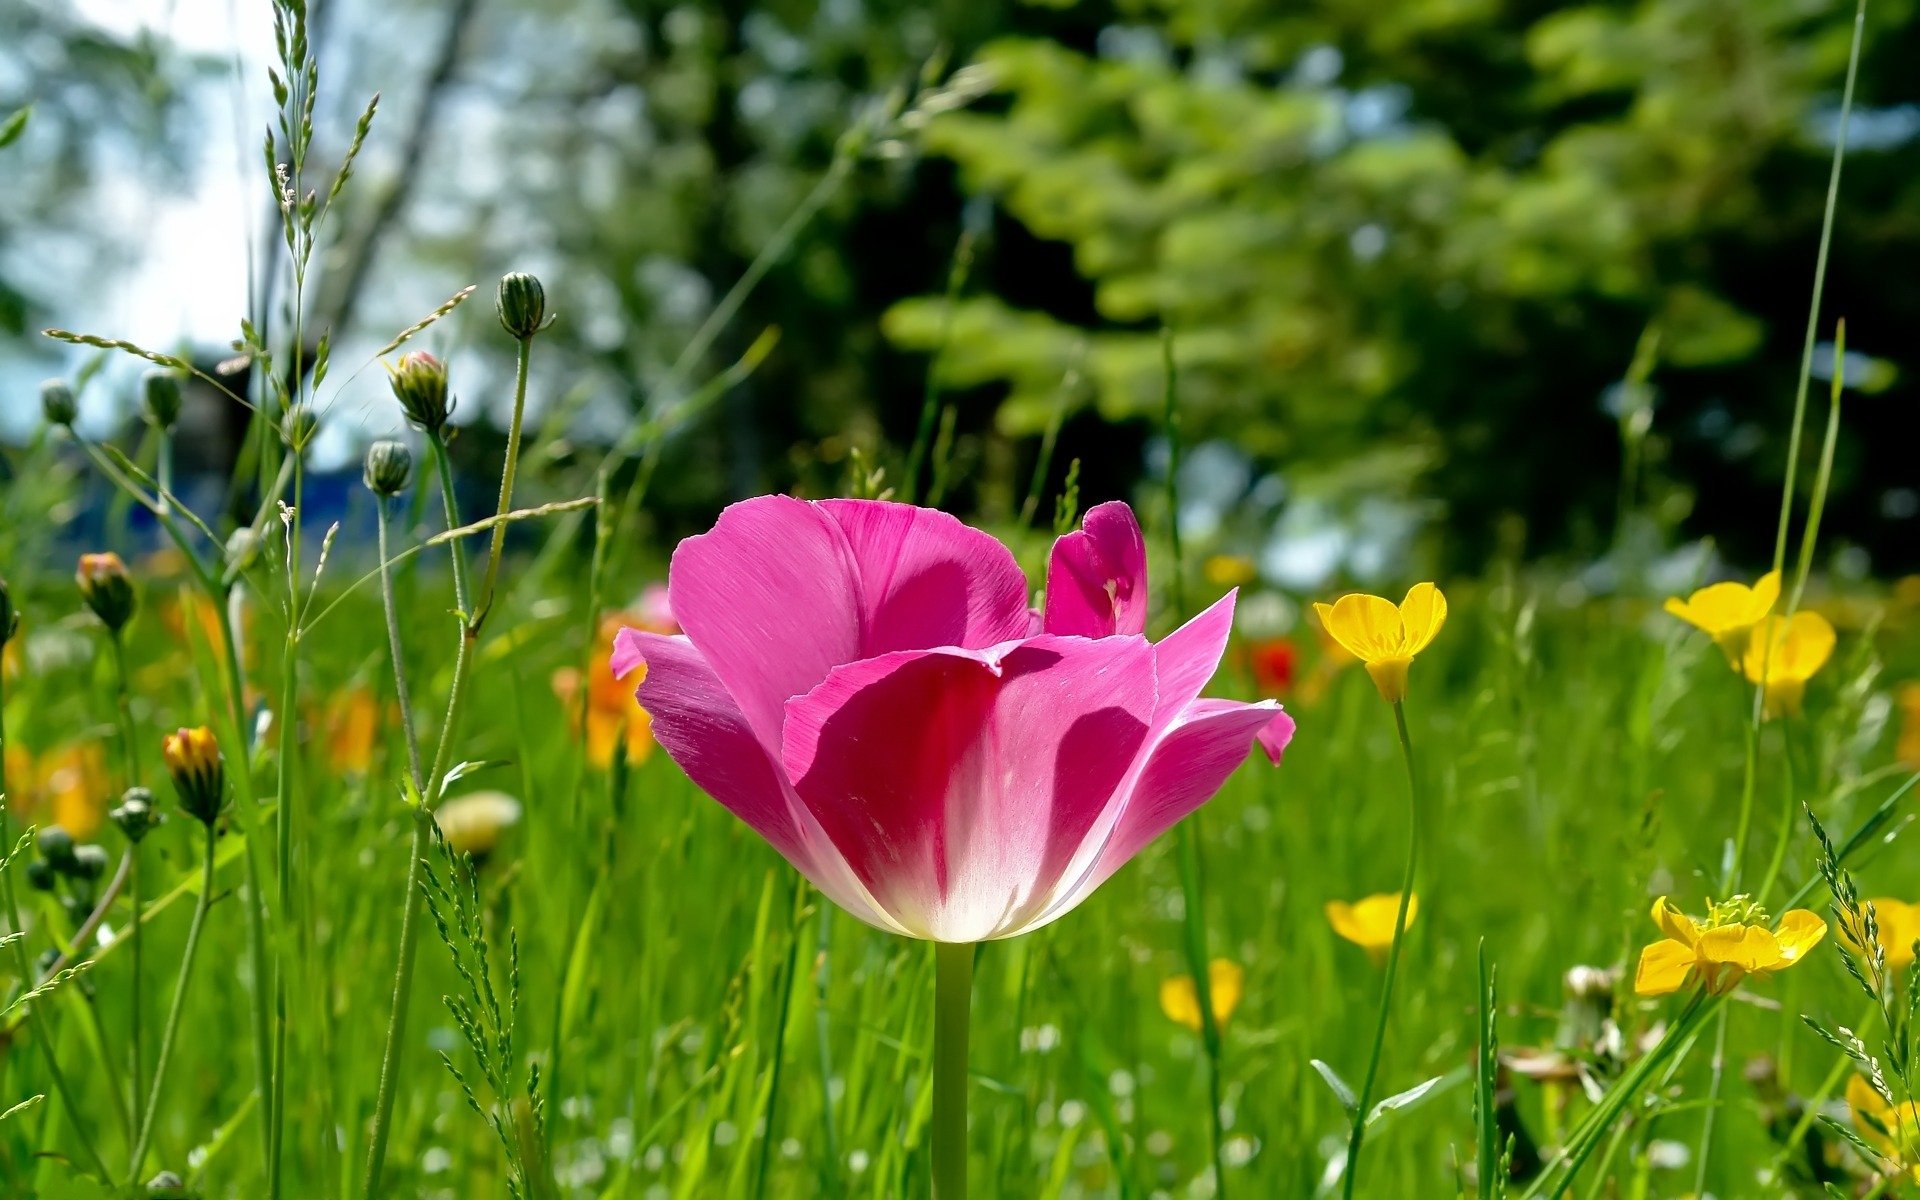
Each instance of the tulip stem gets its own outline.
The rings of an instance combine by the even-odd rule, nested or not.
[[[204,826],[205,844],[201,893],[197,901],[182,955],[180,969],[166,1023],[163,1027],[149,1093],[137,1139],[130,1155],[127,1181],[130,1189],[137,1184],[152,1137],[176,1034],[181,1021],[186,996],[207,914],[214,895],[217,840],[214,827],[210,824]]]
[[[967,1075],[970,1005],[975,946],[969,943],[935,943],[936,971],[932,1129],[933,1193],[935,1200],[965,1200],[967,1193],[968,1160]]]
[[[1418,776],[1402,701],[1393,701],[1397,734],[1408,779],[1408,835],[1407,852],[1394,928],[1388,951],[1375,1031],[1368,1064],[1352,1115],[1353,1123],[1343,1177],[1343,1198],[1351,1200],[1354,1195],[1369,1110],[1390,1017],[1392,996],[1395,985],[1416,874],[1420,815]]]

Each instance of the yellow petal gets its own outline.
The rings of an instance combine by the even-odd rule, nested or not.
[[[1382,598],[1368,594],[1354,593],[1342,597],[1331,606],[1316,603],[1316,609],[1327,632],[1343,647],[1363,661],[1370,662],[1402,655],[1403,633],[1399,607]]]
[[[1846,1101],[1853,1115],[1854,1123],[1868,1142],[1885,1155],[1894,1156],[1897,1152],[1893,1137],[1897,1120],[1894,1110],[1863,1076],[1856,1073],[1849,1077],[1845,1092]]]
[[[1777,969],[1783,969],[1799,961],[1824,938],[1827,932],[1827,922],[1809,910],[1799,909],[1787,912],[1780,919],[1772,935],[1776,945],[1779,962]]]
[[[1836,644],[1835,630],[1827,619],[1816,612],[1802,610],[1788,620],[1770,618],[1755,626],[1749,635],[1742,662],[1743,673],[1750,682],[1805,682],[1829,660]]]
[[[1666,897],[1662,896],[1655,902],[1652,912],[1652,919],[1667,937],[1690,948],[1698,941],[1698,931],[1695,923]]]
[[[1394,657],[1370,661],[1365,664],[1365,668],[1383,699],[1390,703],[1399,703],[1407,697],[1409,672],[1412,661],[1410,657]]]
[[[1775,969],[1783,964],[1780,945],[1771,933],[1758,927],[1733,925],[1708,930],[1700,934],[1694,948],[1702,964],[1730,965],[1747,972]]]
[[[1200,1032],[1202,1026],[1196,988],[1193,978],[1187,975],[1178,975],[1164,980],[1160,986],[1159,997],[1163,1013],[1172,1021],[1196,1033]]]
[[[1657,996],[1671,994],[1685,985],[1696,963],[1694,951],[1688,946],[1672,939],[1651,943],[1643,949],[1638,963],[1635,980],[1635,993],[1644,996]]]
[[[1915,960],[1914,943],[1920,939],[1920,907],[1890,898],[1872,900],[1887,965],[1892,970],[1903,970]]]
[[[1395,918],[1398,913],[1400,898],[1398,892],[1372,895],[1351,904],[1339,901],[1327,902],[1326,912],[1330,925],[1339,936],[1373,952],[1384,951],[1392,945]],[[1418,894],[1408,896],[1406,920],[1403,929],[1411,926],[1418,912]]]
[[[1404,637],[1403,652],[1408,656],[1416,655],[1431,643],[1444,624],[1448,612],[1447,603],[1442,592],[1432,582],[1421,582],[1411,588],[1400,606],[1400,614]]]
[[[1777,601],[1780,593],[1782,580],[1781,571],[1771,570],[1758,579],[1751,591],[1751,602],[1756,610],[1752,619],[1757,621],[1770,612]]]
[[[1752,587],[1732,581],[1716,583],[1697,590],[1683,602],[1671,599],[1665,605],[1668,611],[1716,637],[1731,632],[1743,632],[1766,616],[1778,598],[1780,581],[1778,572],[1770,572]]]
[[[1223,958],[1214,958],[1209,965],[1209,984],[1212,1003],[1217,1023],[1224,1023],[1233,1013],[1242,999],[1244,988],[1244,970],[1236,962]]]

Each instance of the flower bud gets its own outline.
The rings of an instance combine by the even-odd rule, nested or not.
[[[24,869],[26,883],[35,890],[49,892],[55,888],[55,874],[51,865],[45,860],[36,858],[28,861]]]
[[[170,1171],[161,1171],[145,1185],[147,1196],[152,1200],[188,1200],[191,1194],[182,1178],[177,1173]]]
[[[14,608],[9,589],[4,578],[0,576],[0,646],[4,646],[17,632],[20,617]]]
[[[155,809],[151,792],[144,787],[132,787],[125,792],[121,804],[109,812],[109,818],[122,832],[130,842],[137,844],[161,821],[161,814]]]
[[[48,423],[57,426],[70,427],[78,414],[76,398],[68,384],[61,379],[50,379],[41,384],[41,398],[43,414]]]
[[[105,874],[110,859],[104,847],[91,843],[75,846],[73,862],[69,868],[69,873],[79,880],[96,881]]]
[[[300,404],[290,409],[283,418],[282,429],[284,442],[295,453],[302,453],[311,444],[319,429],[319,418],[310,405]]]
[[[497,312],[503,328],[516,339],[527,340],[540,331],[545,315],[545,291],[535,276],[520,272],[506,274],[499,282],[496,297]]]
[[[71,834],[61,826],[54,825],[39,829],[37,836],[37,847],[42,858],[56,871],[64,872],[71,868],[74,859],[75,845]]]
[[[135,611],[136,600],[131,579],[124,563],[115,552],[81,555],[76,579],[83,601],[110,631],[117,633],[128,623]]]
[[[163,757],[182,807],[189,815],[210,826],[217,820],[224,801],[224,761],[217,742],[211,730],[203,726],[191,729],[183,728],[167,736],[163,744]]]
[[[392,390],[409,421],[433,435],[444,427],[453,408],[448,391],[448,370],[446,364],[424,351],[415,351],[402,356],[397,363],[387,365]]]
[[[236,571],[243,572],[250,568],[258,556],[260,548],[260,537],[251,527],[241,526],[230,533],[225,546],[225,556],[227,561]]]
[[[410,480],[413,462],[411,452],[405,444],[391,440],[380,440],[370,446],[365,457],[363,477],[366,487],[381,497],[393,497],[406,489]]]
[[[161,369],[154,369],[145,373],[142,379],[142,398],[145,414],[150,423],[162,431],[171,430],[178,420],[183,405],[180,382],[174,373]]]

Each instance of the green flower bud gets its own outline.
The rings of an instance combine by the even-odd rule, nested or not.
[[[50,379],[41,384],[41,398],[43,414],[50,425],[70,427],[78,414],[76,398],[68,384],[61,379]]]
[[[75,846],[71,834],[61,826],[55,825],[39,829],[37,836],[37,845],[40,855],[54,870],[62,872],[69,870],[74,859]]]
[[[50,892],[54,889],[56,881],[55,873],[51,865],[43,859],[33,859],[28,861],[24,869],[26,881],[30,887],[37,891]]]
[[[132,843],[138,844],[145,835],[160,823],[162,816],[154,806],[152,794],[148,789],[141,787],[131,787],[124,793],[122,803],[109,812],[109,818]]]
[[[282,430],[285,444],[296,453],[303,453],[312,442],[319,429],[319,418],[310,405],[302,404],[291,409],[283,419]]]
[[[157,429],[170,430],[177,422],[182,408],[182,397],[179,379],[174,373],[159,368],[145,373],[142,379],[142,397],[146,417]]]
[[[409,421],[431,434],[437,434],[445,425],[454,407],[448,391],[448,370],[447,365],[424,351],[415,351],[402,356],[397,363],[388,364],[391,388]]]
[[[91,882],[100,879],[105,873],[110,860],[104,847],[96,844],[82,844],[75,847],[73,861],[69,871],[75,878]]]
[[[545,317],[545,291],[536,277],[516,271],[503,277],[499,283],[496,296],[497,313],[504,329],[516,339],[527,340],[540,331]]]
[[[131,579],[124,562],[113,552],[81,555],[75,578],[84,602],[111,632],[119,633],[133,616],[136,606],[136,598]]]
[[[19,623],[19,616],[13,605],[9,589],[4,578],[0,576],[0,647],[10,641],[17,631]]]
[[[393,497],[406,489],[410,480],[413,463],[411,452],[405,444],[392,440],[379,440],[370,446],[365,457],[363,477],[366,487],[380,497]]]

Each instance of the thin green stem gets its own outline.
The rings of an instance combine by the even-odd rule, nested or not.
[[[1792,749],[1791,729],[1783,717],[1780,727],[1780,738],[1786,769],[1783,773],[1783,799],[1774,850],[1766,872],[1754,893],[1755,900],[1763,905],[1783,870],[1788,846],[1790,845],[1799,809],[1797,794],[1797,766]]]
[[[128,890],[131,907],[131,928],[129,932],[130,971],[128,999],[128,1011],[131,1072],[129,1091],[132,1121],[136,1126],[141,1122],[144,1096],[142,1017],[143,964],[142,943],[142,901],[139,840],[129,839]],[[110,631],[109,642],[114,660],[117,707],[126,781],[130,788],[139,785],[140,771],[138,744],[131,713],[131,691],[122,630]],[[161,448],[162,464],[166,454],[164,435]]]
[[[51,1037],[33,1010],[38,1007],[38,1001],[29,1001],[23,1006],[22,1019],[32,1040],[38,1048],[54,1091],[66,1113],[88,1167],[97,1179],[104,1181],[111,1176],[83,1119],[84,1111],[78,1104],[58,1059]],[[0,853],[12,852],[14,836],[5,778],[5,694],[4,673],[0,673]],[[25,933],[11,870],[0,871],[0,897],[4,902],[9,932],[18,935]],[[24,936],[15,936],[10,941],[16,974],[25,986],[35,977]]]
[[[1710,1069],[1710,1084],[1707,1103],[1702,1115],[1702,1127],[1696,1159],[1696,1167],[1693,1195],[1705,1196],[1724,1073],[1730,1011],[1725,1005],[1718,1008]]]
[[[288,1027],[288,951],[292,944],[292,846],[293,806],[297,772],[296,705],[301,608],[299,583],[304,475],[301,448],[289,447],[289,461],[293,464],[292,501],[286,514],[287,627],[282,658],[281,693],[278,712],[279,770],[275,817],[277,894],[276,913],[280,930],[281,957],[275,964],[273,1006],[272,1089],[267,1106],[268,1142],[268,1184],[270,1200],[281,1197],[284,1142]]]
[[[415,790],[423,793],[425,784],[404,657],[396,596],[389,560],[390,504],[385,497],[376,498],[377,536],[380,559],[379,576],[390,658],[410,775]]]
[[[771,1051],[772,1057],[767,1101],[761,1117],[762,1134],[756,1158],[753,1196],[769,1195],[766,1186],[772,1147],[776,1141],[782,1070],[785,1055],[792,996],[795,987],[801,929],[805,914],[808,890],[805,878],[795,873],[787,953],[779,977],[781,990]]]
[[[1397,733],[1408,782],[1408,845],[1394,929],[1388,952],[1373,1042],[1354,1113],[1343,1179],[1343,1198],[1350,1200],[1354,1197],[1370,1106],[1391,1013],[1391,1002],[1401,956],[1417,868],[1420,814],[1418,778],[1402,700],[1393,703]]]
[[[514,399],[500,489],[497,513],[503,515],[510,512],[523,434],[523,425],[532,338],[519,338]],[[494,527],[477,611],[471,615],[471,623],[477,626],[485,617],[491,605],[504,548],[507,526],[504,522]]]
[[[975,948],[973,944],[935,943],[936,969],[933,1069],[932,1145],[934,1200],[965,1200],[968,1194],[968,1044],[970,1028],[970,1006]]]
[[[139,1133],[130,1156],[127,1183],[130,1188],[138,1182],[153,1135],[175,1039],[179,1026],[205,920],[214,896],[217,840],[213,826],[205,826],[205,845],[201,893],[196,904],[182,956],[180,969],[166,1023],[163,1027],[150,1091]]]
[[[1215,1196],[1225,1197],[1227,1186],[1224,1171],[1224,1121],[1222,1109],[1222,1039],[1212,995],[1208,930],[1205,921],[1204,873],[1201,858],[1199,814],[1194,812],[1181,822],[1176,833],[1183,900],[1184,946],[1194,984],[1200,1018],[1209,1100],[1209,1146],[1215,1182]]]

